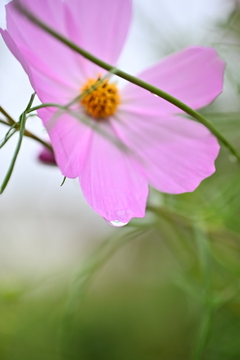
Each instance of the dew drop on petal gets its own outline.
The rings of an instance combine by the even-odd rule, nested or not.
[[[109,220],[104,219],[106,222],[112,226],[117,227],[122,227],[128,224],[128,222],[125,223],[118,220],[109,221]]]

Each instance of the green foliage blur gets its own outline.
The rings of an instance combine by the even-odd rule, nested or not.
[[[27,283],[14,281],[0,282],[0,360],[185,360],[189,359],[220,360],[240,360],[240,164],[223,147],[216,164],[217,172],[203,182],[195,192],[176,196],[161,194],[152,188],[146,218],[142,220],[134,220],[125,228],[116,230],[111,238],[102,240],[100,247],[95,246],[92,252],[72,275],[64,274],[49,278],[41,283]],[[240,10],[237,6],[227,21],[215,27],[213,41],[221,57],[227,61],[226,82],[227,94],[202,111],[240,151],[240,61]]]

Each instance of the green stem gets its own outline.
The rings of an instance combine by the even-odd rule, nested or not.
[[[199,122],[204,125],[210,130],[212,134],[216,136],[219,141],[226,146],[233,155],[240,161],[240,156],[235,148],[221,133],[212,123],[202,115],[184,103],[177,99],[171,95],[156,87],[138,78],[120,70],[105,62],[99,59],[93,55],[81,48],[77,45],[62,35],[58,33],[30,12],[18,2],[15,7],[26,17],[33,23],[57,39],[76,52],[97,65],[108,71],[112,72],[116,75],[144,89],[162,98],[171,103],[191,116]]]
[[[12,125],[14,126],[11,126],[7,133],[6,133],[4,138],[0,145],[0,150],[4,145],[5,147],[5,145],[10,139],[18,130],[17,131],[16,126]]]
[[[15,124],[15,122],[11,116],[0,106],[0,113],[1,113],[7,118],[8,124],[12,125],[11,126]]]
[[[7,122],[1,119],[0,118],[0,123],[6,125],[6,126],[10,126],[11,125]]]
[[[58,108],[62,110],[66,110],[67,108],[67,106],[62,106],[58,104],[52,103],[46,103],[42,104],[35,106],[30,109],[29,110],[27,113],[30,113],[34,111],[38,110],[42,108],[50,107],[54,107]]]
[[[31,97],[26,109],[22,114],[20,117],[20,121],[19,138],[11,163],[6,175],[0,188],[0,194],[2,194],[8,183],[14,168],[19,152],[21,147],[22,141],[24,135],[26,120],[26,113],[30,108],[34,100],[35,93]]]
[[[53,151],[52,146],[48,143],[38,137],[29,131],[25,129],[24,134],[24,136],[28,137],[38,142],[44,146],[51,151]],[[16,126],[17,131],[18,130],[20,129],[19,126],[7,112],[1,107],[0,106],[0,111],[8,120],[8,122],[4,122],[6,121],[0,119],[0,123],[1,123],[7,126]],[[37,106],[34,108],[32,108],[27,111],[26,110],[26,114],[35,110],[35,109],[39,107]],[[47,106],[49,106],[49,104],[44,104]],[[39,105],[42,107],[45,107],[43,106]],[[59,108],[59,105],[58,106]]]
[[[33,134],[27,130],[25,130],[24,135],[25,136],[30,138],[38,142],[48,149],[48,150],[53,151],[53,149],[51,145],[38,137]]]

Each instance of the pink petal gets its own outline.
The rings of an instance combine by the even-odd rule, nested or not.
[[[215,137],[202,125],[193,121],[184,118],[171,115],[159,116],[150,116],[146,118],[144,115],[128,114],[121,112],[118,116],[119,121],[115,121],[114,126],[124,141],[136,154],[141,160],[149,181],[150,185],[163,192],[175,194],[194,191],[201,181],[214,173],[215,169],[214,163],[219,151],[219,145]]]
[[[86,50],[93,54],[97,57],[115,66],[121,52],[130,24],[132,12],[132,4],[131,0],[70,0],[66,2],[67,13],[66,22],[69,35],[72,40]],[[88,62],[88,76],[97,76],[99,71],[103,74],[104,70],[100,68],[96,68],[96,66],[90,62]]]
[[[29,77],[32,86],[43,102],[50,102],[61,103],[66,104],[75,97],[76,91],[70,90],[68,87],[60,77],[54,77],[54,75],[46,66],[40,59],[36,59],[34,55],[27,50],[23,51],[19,48],[11,37],[9,33],[5,30],[0,29],[0,33],[1,33],[4,40],[9,49],[13,54],[19,61],[23,67]]]
[[[100,68],[94,65],[59,42],[32,24],[15,10],[15,4],[19,2],[60,33],[69,38],[101,58],[114,64],[118,57],[127,33],[131,15],[131,0],[116,0],[112,2],[108,0],[99,1],[95,0],[70,0],[66,1],[58,0],[13,0],[6,6],[7,20],[7,29],[21,56],[17,57],[26,69],[25,63],[27,63],[32,73],[31,82],[39,97],[42,102],[50,102],[67,103],[78,95],[80,89],[89,76],[98,75]],[[17,53],[11,49],[14,55]]]
[[[13,40],[10,35],[7,31],[0,28],[0,32],[5,42],[9,49],[12,53],[17,59],[21,64],[31,81],[32,85],[34,84],[31,70],[27,62],[24,57],[21,53]]]
[[[70,178],[76,178],[79,174],[79,170],[82,159],[84,159],[86,149],[86,145],[91,134],[91,129],[66,112],[57,112],[52,108],[43,108],[38,110],[38,114],[48,131],[52,145],[54,149],[55,158],[58,166],[61,170],[63,175]],[[81,115],[80,108],[79,111],[79,115]]]
[[[126,223],[133,217],[144,217],[145,213],[146,202],[148,194],[148,185],[144,174],[141,167],[132,157],[103,135],[99,133],[100,129],[105,134],[110,134],[112,139],[117,139],[117,135],[112,130],[109,122],[95,123],[98,127],[94,130],[65,112],[54,120],[54,111],[49,111],[49,109],[41,109],[38,114],[43,118],[48,130],[58,166],[64,175],[71,178],[79,177],[80,182],[84,196],[95,211],[109,221],[117,220]]]
[[[42,102],[48,102],[55,101],[57,97],[60,103],[66,102],[66,98],[69,100],[78,95],[77,91],[80,87],[83,80],[83,73],[81,70],[81,61],[77,62],[74,53],[65,46],[32,24],[15,9],[15,5],[19,2],[26,7],[44,21],[61,33],[64,33],[65,26],[63,2],[47,0],[43,1],[37,0],[33,1],[27,0],[14,0],[6,6],[7,22],[7,30],[30,68],[32,73],[33,80],[32,84]],[[64,93],[68,95],[63,98],[58,96]]]
[[[212,102],[221,92],[223,87],[223,76],[225,64],[218,56],[216,52],[213,48],[205,47],[190,47],[166,58],[154,66],[148,69],[139,75],[140,78],[169,93],[191,107],[197,109],[205,106]],[[142,114],[161,114],[169,112],[176,113],[182,112],[177,107],[137,86],[129,83],[123,91],[122,96],[124,100],[121,107],[127,111]]]
[[[109,221],[113,221],[117,220],[125,223],[129,222],[132,217],[145,217],[145,212],[146,202],[148,194],[148,185],[144,175],[140,166],[131,156],[112,144],[106,139],[96,132],[92,132],[92,136],[88,148],[88,153],[82,167],[79,179],[84,196],[90,205],[96,212]]]

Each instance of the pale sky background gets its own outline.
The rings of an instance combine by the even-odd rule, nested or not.
[[[40,148],[37,143],[25,138],[23,144],[14,173],[4,194],[0,196],[0,277],[15,275],[34,276],[61,269],[82,258],[86,248],[95,240],[103,238],[113,230],[100,216],[93,211],[84,199],[77,180],[67,180],[64,186],[60,187],[63,178],[57,168],[41,165],[36,160]],[[129,36],[121,57],[119,61],[119,67],[134,74],[156,61],[167,52],[174,51],[188,45],[195,44],[207,45],[205,34],[212,30],[214,22],[223,20],[230,12],[232,4],[230,0],[134,0],[134,16]],[[6,109],[16,120],[25,107],[33,91],[27,77],[20,65],[7,48],[0,37],[0,100],[1,106]],[[0,180],[2,181],[16,144],[16,135],[0,152]],[[42,137],[46,137],[46,133],[38,118],[33,118],[27,122],[27,127]],[[0,0],[0,26],[5,27],[5,15],[4,6],[8,1]],[[0,129],[0,138],[3,138],[7,129],[2,125]]]

